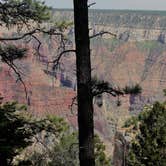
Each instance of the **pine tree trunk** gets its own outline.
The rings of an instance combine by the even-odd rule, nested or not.
[[[80,166],[94,166],[95,164],[94,151],[94,134],[93,113],[93,103],[92,99],[91,82],[91,70],[90,49],[89,33],[88,20],[88,9],[87,0],[74,0],[74,9],[75,31],[76,53],[77,80],[77,88],[78,110],[78,115],[79,137],[79,154]]]
[[[7,159],[5,155],[1,154],[0,155],[0,166],[7,166],[8,164],[7,163]]]

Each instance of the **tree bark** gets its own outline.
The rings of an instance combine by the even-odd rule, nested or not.
[[[95,164],[94,151],[94,138],[93,105],[93,100],[91,86],[91,70],[90,49],[89,29],[88,22],[88,7],[87,0],[74,0],[74,11],[75,33],[76,53],[76,57],[77,79],[77,89],[78,111],[78,116],[79,138],[79,154],[80,166],[94,166]]]
[[[7,162],[7,157],[5,155],[1,154],[0,155],[0,166],[7,166],[8,165]]]

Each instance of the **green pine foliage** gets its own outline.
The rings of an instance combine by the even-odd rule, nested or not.
[[[24,126],[28,125],[28,124],[25,118],[21,115],[19,115],[19,111],[24,108],[19,106],[18,105],[16,102],[11,102],[13,103],[7,103],[3,105],[1,103],[0,108],[0,152],[0,160],[4,160],[4,161],[9,164],[12,160],[13,156],[16,156],[20,151],[31,143],[30,139],[33,133]]]
[[[157,102],[152,106],[154,107],[147,107],[147,109],[141,113],[139,117],[138,116],[139,129],[137,133],[136,137],[132,143],[129,151],[129,155],[127,159],[128,161],[128,166],[166,166],[166,109],[165,104],[162,104],[158,102]]]
[[[142,89],[140,85],[138,84],[131,86],[126,86],[123,90],[125,94],[136,94],[136,95],[141,93],[142,91]]]
[[[111,166],[111,158],[107,156],[105,152],[106,148],[106,147],[102,141],[100,140],[99,136],[95,135],[94,141],[95,143],[95,162],[96,166]]]
[[[29,165],[42,166],[40,165],[49,166],[79,166],[79,160],[78,156],[79,152],[78,143],[78,137],[77,139],[78,134],[74,132],[73,133],[68,130],[66,131],[61,133],[62,137],[59,139],[59,143],[56,143],[52,150],[47,150],[44,154],[34,153],[27,161],[23,161],[23,163],[29,163]],[[111,158],[106,155],[105,150],[105,146],[98,136],[95,136],[95,140],[94,138],[95,144],[95,160],[96,166],[111,166]],[[48,162],[46,162],[46,160],[45,156],[47,156]]]
[[[0,3],[0,24],[3,25],[5,24],[6,27],[10,28],[10,26],[17,25],[27,25],[28,21],[41,23],[41,22],[49,19],[50,17],[50,12],[48,7],[43,2],[36,0],[2,0]]]
[[[32,138],[43,131],[46,131],[47,133],[46,137],[52,134],[54,134],[57,139],[60,139],[63,135],[68,129],[69,128],[66,122],[61,118],[50,116],[40,119],[42,118],[36,118],[31,115],[25,111],[23,110],[26,110],[26,106],[22,105],[20,105],[16,102],[8,102],[4,104],[3,105],[1,101],[0,108],[0,139],[0,164],[2,161],[8,165],[11,165],[13,158],[20,154],[25,148],[29,146],[33,143]]]
[[[14,45],[8,45],[6,46],[0,46],[0,55],[2,62],[12,62],[17,59],[23,59],[21,58],[25,57],[27,50],[26,48],[19,48]]]
[[[0,102],[0,136],[0,163],[4,163],[7,165],[13,165],[13,159],[21,154],[28,147],[33,144],[33,138],[43,131],[46,131],[45,140],[54,135],[56,139],[54,140],[52,148],[48,147],[43,141],[43,143],[45,150],[40,153],[34,150],[35,151],[27,156],[22,160],[16,160],[18,165],[27,165],[32,166],[30,165],[41,166],[41,165],[48,166],[79,166],[78,152],[79,154],[78,147],[78,134],[72,131],[68,124],[61,118],[54,116],[50,115],[44,118],[36,118],[31,115],[25,111],[27,106],[20,105],[16,102],[8,102],[4,104]],[[105,150],[105,146],[98,136],[95,136],[95,156],[96,166],[111,166],[111,158],[106,156]],[[3,98],[0,99],[2,101]]]
[[[51,153],[52,157],[52,161],[48,164],[51,166],[79,166],[78,153],[78,142],[77,133],[73,133],[65,136],[60,140],[60,144],[57,146],[55,146],[54,151]],[[111,166],[111,161],[110,157],[107,156],[105,152],[105,147],[104,143],[100,140],[99,136],[95,135],[94,141],[95,147],[95,160],[96,166]]]

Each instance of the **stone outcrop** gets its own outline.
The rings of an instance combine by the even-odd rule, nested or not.
[[[94,55],[92,59],[94,71],[93,70],[94,75],[96,73],[99,78],[109,81],[112,85],[122,87],[122,88],[126,86],[131,86],[138,83],[142,88],[142,94],[138,96],[130,96],[129,99],[130,106],[130,110],[135,111],[133,110],[141,111],[145,104],[150,104],[157,100],[163,100],[163,90],[166,86],[165,65],[166,52],[165,48],[165,44],[155,41],[123,42],[117,40],[111,39],[98,39],[93,42],[93,55]]]
[[[125,120],[133,114],[138,114],[143,108],[145,104],[150,104],[157,100],[163,100],[162,90],[166,87],[166,75],[165,71],[166,63],[166,53],[165,36],[166,32],[164,28],[166,16],[159,13],[148,13],[134,12],[96,11],[90,11],[90,26],[95,30],[89,33],[94,34],[100,30],[109,31],[117,34],[118,38],[114,39],[108,35],[104,35],[103,38],[98,37],[91,41],[92,55],[92,73],[100,79],[107,81],[116,87],[123,87],[132,85],[139,83],[143,90],[142,94],[138,96],[132,95],[120,96],[121,105],[117,106],[118,99],[104,93],[102,99],[102,103],[95,104],[95,120],[96,132],[104,138],[105,142],[107,142],[109,147],[109,152],[113,153],[114,135],[121,139],[121,136],[117,135],[117,131],[122,125]],[[57,52],[51,49],[58,44],[54,40],[40,37],[43,39],[43,44],[40,50],[41,55],[40,60],[36,57],[31,55],[34,53],[29,45],[30,52],[26,59],[20,61],[16,61],[16,63],[25,75],[23,78],[27,87],[28,95],[28,111],[31,111],[34,115],[41,116],[48,114],[55,114],[66,118],[75,129],[77,125],[76,113],[73,114],[70,109],[72,98],[76,96],[75,57],[69,54],[62,59],[65,69],[56,71],[52,71],[52,67],[46,65],[49,60],[52,60]],[[26,104],[24,88],[20,82],[16,83],[17,77],[7,66],[1,63],[0,66],[0,92],[3,96],[5,101],[16,100]],[[60,9],[58,18],[71,20],[73,16],[71,11],[61,11]],[[72,42],[73,38],[73,28],[71,28],[68,35]],[[33,48],[37,46],[33,40]],[[74,43],[70,43],[72,48]],[[117,144],[117,148],[122,145]],[[54,16],[58,15],[56,12]]]
[[[92,28],[91,34],[93,34],[100,31],[108,31],[113,33],[117,35],[119,39],[126,41],[133,41],[152,40],[156,40],[162,42],[160,43],[165,43],[166,31],[166,15],[164,11],[142,11],[112,10],[90,10],[89,12],[90,28]],[[73,20],[73,12],[70,10],[58,10],[56,9],[54,13],[54,17],[59,18],[59,20]],[[110,35],[105,35],[102,37],[109,38],[110,38]]]

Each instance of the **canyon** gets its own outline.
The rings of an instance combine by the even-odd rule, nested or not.
[[[120,11],[98,10],[90,10],[89,18],[90,22],[90,36],[99,32],[104,31],[110,32],[116,34],[116,38],[107,34],[91,39],[91,48],[92,74],[99,79],[107,81],[114,87],[118,87],[122,88],[126,86],[132,86],[138,83],[142,88],[142,93],[139,95],[126,95],[115,98],[107,94],[103,94],[100,106],[94,98],[95,120],[95,127],[96,131],[109,146],[108,151],[113,153],[116,140],[119,132],[124,134],[122,126],[127,119],[132,115],[136,115],[143,109],[145,105],[149,105],[158,100],[164,101],[163,91],[166,87],[166,75],[165,71],[166,67],[166,12],[148,11]],[[26,57],[21,60],[14,61],[18,67],[23,73],[23,79],[26,85],[28,94],[28,101],[26,100],[23,85],[17,81],[17,75],[6,65],[0,62],[0,94],[4,97],[4,101],[16,100],[20,103],[28,104],[28,111],[37,116],[43,116],[49,114],[53,114],[64,117],[75,129],[77,128],[76,109],[76,104],[71,110],[71,104],[76,93],[75,58],[73,54],[68,54],[62,59],[63,65],[63,69],[52,71],[52,67],[47,65],[48,61],[53,59],[57,53],[57,41],[46,36],[39,36],[42,41],[42,45],[40,49],[41,57],[35,56],[33,48],[37,47],[34,41],[27,46],[26,42],[18,43],[21,47],[28,47],[28,53]],[[55,21],[73,21],[73,14],[71,10],[63,10],[55,9],[52,18]],[[74,48],[73,27],[68,28],[67,36],[70,40],[69,48]],[[4,31],[0,35],[6,35]],[[120,105],[116,104],[120,100]]]
[[[116,10],[90,10],[89,13],[90,29],[90,33],[94,34],[95,33],[101,31],[106,31],[111,32],[117,35],[117,38],[127,41],[139,41],[152,40],[156,40],[162,43],[165,43],[166,28],[166,15],[165,11],[148,11]],[[73,20],[73,12],[70,10],[63,10],[55,9],[54,12],[54,18],[59,21],[60,20]],[[109,38],[110,36],[105,34],[104,38]]]

